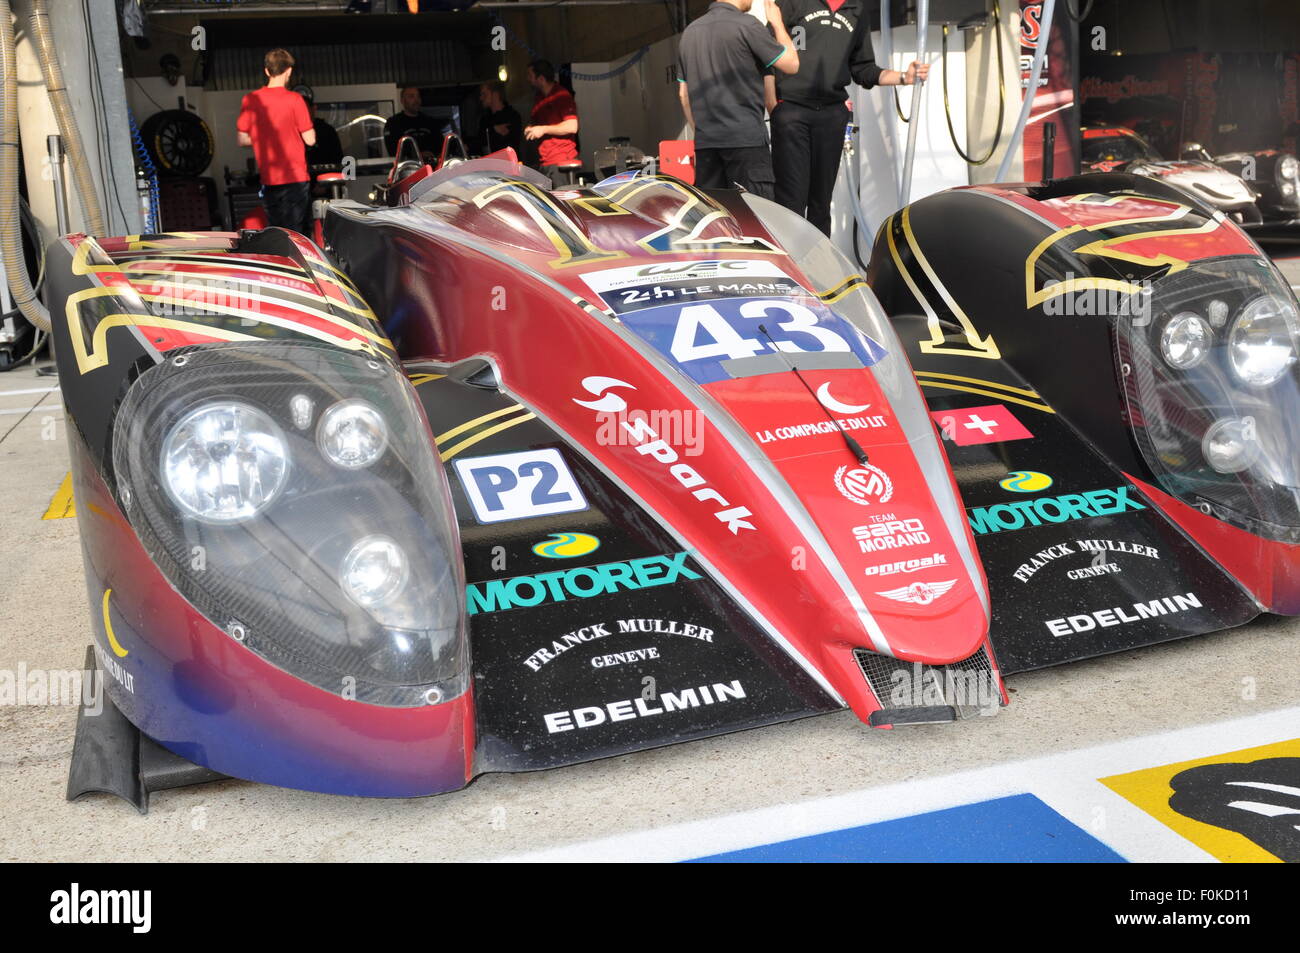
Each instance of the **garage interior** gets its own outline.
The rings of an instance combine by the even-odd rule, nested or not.
[[[156,793],[145,816],[104,794],[65,800],[78,706],[20,690],[32,674],[80,670],[94,608],[86,593],[60,382],[47,342],[5,287],[0,332],[0,465],[6,598],[0,601],[0,818],[7,860],[294,861],[680,860],[886,820],[952,805],[962,784],[990,798],[1016,795],[1024,784],[1097,838],[1132,848],[1131,860],[1204,862],[1215,853],[1144,815],[1118,816],[1104,795],[1070,781],[1245,748],[1300,738],[1300,620],[1267,614],[1242,627],[1010,676],[1010,704],[995,717],[871,732],[847,711],[547,771],[483,775],[467,788],[435,798],[372,799],[312,793],[228,779]],[[255,162],[234,132],[243,96],[263,83],[262,56],[272,47],[287,47],[298,60],[292,85],[308,87],[316,116],[340,134],[343,179],[318,193],[369,203],[395,165],[383,137],[383,121],[402,110],[402,89],[420,89],[423,117],[469,142],[479,133],[481,84],[498,79],[525,120],[533,98],[528,64],[541,58],[557,65],[579,108],[581,166],[570,178],[575,189],[628,169],[665,170],[665,157],[692,135],[678,102],[678,53],[682,31],[708,9],[710,0],[410,0],[318,0],[49,0],[0,3],[13,31],[13,75],[3,77],[13,133],[5,226],[21,237],[3,267],[24,266],[39,297],[45,248],[65,234],[92,231],[86,192],[93,192],[106,236],[238,231],[266,226]],[[931,24],[918,36],[916,0],[892,0],[882,34],[880,2],[870,3],[876,59],[898,66],[918,55],[933,66],[930,81],[914,90],[850,88],[857,132],[835,186],[831,241],[866,272],[875,234],[903,205],[944,189],[997,182],[1039,181],[1087,172],[1088,130],[1122,126],[1174,160],[1193,142],[1208,156],[1300,149],[1300,14],[1291,0],[1165,2],[1136,0],[1058,0],[1040,88],[1055,104],[1020,108],[1035,58],[1025,34],[1051,4],[1009,0],[930,0]],[[30,18],[44,10],[85,161],[81,178],[68,155]],[[1256,236],[1293,291],[1300,290],[1300,225],[1288,223]],[[918,129],[896,120],[911,109]]]

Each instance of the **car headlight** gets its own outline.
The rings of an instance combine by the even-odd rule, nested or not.
[[[290,463],[282,431],[267,414],[245,403],[234,401],[206,403],[188,413],[173,426],[163,442],[159,468],[169,497],[184,511],[203,522],[228,523],[249,519],[270,503],[283,487]]]
[[[456,697],[468,688],[468,650],[462,556],[449,487],[413,390],[392,364],[315,343],[274,341],[212,345],[190,349],[144,371],[129,388],[117,412],[112,440],[114,489],[132,526],[162,575],[213,625],[238,637],[239,646],[305,682],[370,704],[407,708]]]
[[[1292,305],[1273,295],[1262,295],[1249,303],[1232,325],[1229,337],[1229,353],[1233,369],[1243,382],[1254,387],[1267,387],[1278,381],[1296,360],[1296,314]]]
[[[353,601],[365,608],[377,606],[396,595],[407,582],[408,566],[405,553],[395,541],[385,536],[370,536],[359,541],[346,555],[341,569],[340,578],[344,590]]]
[[[1255,419],[1248,418],[1227,418],[1216,421],[1207,431],[1202,441],[1202,451],[1206,460],[1217,472],[1226,474],[1237,473],[1253,465],[1259,457],[1261,448],[1258,440]]]
[[[1161,319],[1140,321],[1136,315],[1117,314],[1115,329],[1116,354],[1134,440],[1157,484],[1166,492],[1185,503],[1264,538],[1300,544],[1300,433],[1293,422],[1300,416],[1300,327],[1295,299],[1277,269],[1263,257],[1241,256],[1195,262],[1156,281],[1151,292],[1151,311]]]
[[[1279,174],[1284,178],[1294,180],[1300,177],[1300,163],[1294,155],[1285,155],[1279,160],[1278,167]]]
[[[337,466],[347,469],[367,468],[382,456],[388,444],[388,428],[383,416],[375,407],[363,400],[345,400],[332,406],[323,414],[318,428],[317,441],[322,453]]]
[[[1213,331],[1207,322],[1194,312],[1183,312],[1174,316],[1166,325],[1161,336],[1161,348],[1165,361],[1173,368],[1186,370],[1200,364],[1208,356],[1214,337]]]

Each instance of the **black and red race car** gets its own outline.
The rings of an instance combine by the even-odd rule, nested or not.
[[[111,704],[80,719],[68,795],[106,789],[145,807],[151,790],[223,775],[315,791],[406,797],[459,789],[479,773],[552,767],[843,709],[882,729],[994,711],[1007,700],[1003,674],[1238,625],[1263,611],[1300,613],[1300,537],[1296,299],[1274,268],[1224,215],[1157,182],[1120,174],[939,193],[897,213],[882,230],[865,277],[800,217],[740,191],[703,192],[670,177],[629,174],[562,192],[505,154],[394,180],[382,207],[334,202],[324,223],[328,252],[285,231],[62,240],[51,249],[55,326],[92,616],[93,653]]]
[[[1100,172],[1121,171],[1165,181],[1187,191],[1233,218],[1239,225],[1268,236],[1286,236],[1291,231],[1278,229],[1300,224],[1300,161],[1292,154],[1273,149],[1234,153],[1213,157],[1198,143],[1183,143],[1181,158],[1167,161],[1141,136],[1124,126],[1085,127],[1082,133],[1082,161],[1085,171]]]

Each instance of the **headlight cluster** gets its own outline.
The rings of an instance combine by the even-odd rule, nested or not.
[[[1279,189],[1284,199],[1295,202],[1300,195],[1300,163],[1294,155],[1287,154],[1281,157],[1276,164],[1275,173]]]
[[[449,491],[410,388],[390,365],[331,348],[303,343],[260,343],[201,348],[177,355],[144,373],[132,387],[116,418],[113,451],[119,498],[139,537],[168,579],[219,628],[239,632],[244,646],[311,684],[375,705],[412,706],[458,695],[467,687],[468,652],[464,627],[462,567]]]
[[[1300,317],[1293,294],[1268,262],[1255,258],[1236,258],[1197,263],[1155,283],[1149,313],[1118,318],[1116,340],[1135,437],[1144,457],[1166,491],[1204,510],[1270,538],[1300,542],[1300,406]]]

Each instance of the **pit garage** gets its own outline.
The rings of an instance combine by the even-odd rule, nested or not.
[[[0,823],[9,860],[171,862],[542,861],[1263,863],[1300,860],[1300,432],[1300,162],[1300,16],[1291,3],[1129,0],[727,0],[89,0],[1,1],[0,208],[4,275],[0,332],[0,566]],[[1096,913],[1249,919],[1247,897],[1132,893],[1127,882]],[[43,900],[36,918],[76,924],[78,898]]]

